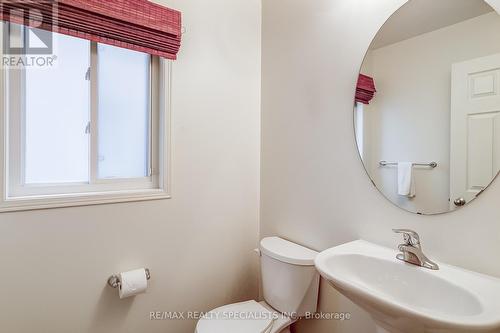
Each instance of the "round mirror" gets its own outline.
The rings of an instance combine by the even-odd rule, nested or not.
[[[366,55],[357,84],[354,120],[358,149],[368,175],[382,194],[399,207],[418,214],[435,214],[449,212],[465,205],[479,196],[498,174],[500,166],[500,15],[484,0],[409,0],[384,25],[374,39]]]

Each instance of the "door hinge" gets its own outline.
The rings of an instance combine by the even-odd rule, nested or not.
[[[90,81],[91,77],[91,70],[90,66],[87,70],[86,74],[85,75],[85,80]]]
[[[90,134],[91,132],[91,124],[92,123],[88,122],[85,128],[85,134]]]

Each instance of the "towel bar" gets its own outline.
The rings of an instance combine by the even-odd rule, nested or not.
[[[428,167],[435,168],[439,165],[435,162],[432,162],[428,163],[413,163],[413,166],[423,166]],[[396,165],[399,163],[395,162],[380,161],[379,164],[381,166]]]

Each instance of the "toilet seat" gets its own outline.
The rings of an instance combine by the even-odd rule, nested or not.
[[[264,302],[258,303],[253,300],[250,301],[232,304],[220,307],[209,312],[198,322],[195,333],[277,333],[294,323],[292,319],[277,312]]]

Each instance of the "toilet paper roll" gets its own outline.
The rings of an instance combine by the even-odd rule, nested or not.
[[[119,295],[120,299],[126,298],[132,296],[143,293],[146,291],[148,284],[145,268],[141,268],[141,269],[120,273],[120,280],[121,282],[119,290]]]

